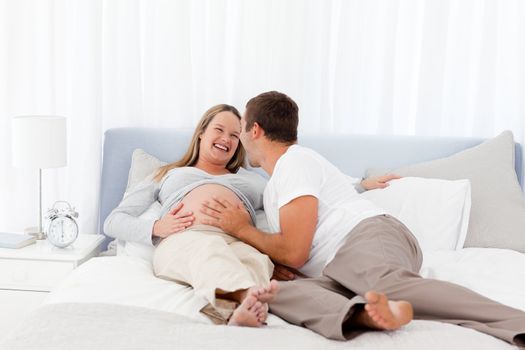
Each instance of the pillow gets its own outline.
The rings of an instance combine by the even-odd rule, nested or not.
[[[128,181],[126,188],[126,191],[138,184],[148,176],[153,174],[158,168],[167,164],[167,163],[160,160],[141,149],[135,149],[132,155],[130,171],[129,170]]]
[[[141,149],[135,149],[132,154],[131,165],[129,172],[127,185],[124,196],[125,197],[129,190],[155,173],[157,169],[167,163],[160,160]],[[154,246],[136,242],[130,242],[119,240],[117,242],[117,255],[122,255],[138,257],[150,262],[152,262],[154,250]],[[161,205],[158,201],[154,201],[146,211],[139,216],[141,218],[151,220],[160,218],[161,209]]]
[[[453,181],[407,177],[396,180],[392,180],[387,188],[365,191],[361,195],[387,211],[391,215],[397,218],[407,226],[417,239],[423,252],[443,250],[453,250],[462,248],[467,232],[471,204],[470,197],[470,184],[468,180],[459,180]]]
[[[505,131],[496,137],[472,148],[460,152],[449,157],[400,168],[390,171],[403,176],[412,176],[453,180],[462,179],[469,179],[471,184],[472,205],[465,247],[488,247],[510,249],[525,252],[525,206],[515,170],[515,145],[511,131]],[[385,171],[369,170],[366,176],[374,176],[386,173]]]

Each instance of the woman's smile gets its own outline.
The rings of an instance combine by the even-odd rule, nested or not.
[[[227,146],[223,144],[218,143],[214,143],[214,147],[219,149],[225,152],[229,152],[230,148]]]

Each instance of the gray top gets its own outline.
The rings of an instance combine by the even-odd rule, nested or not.
[[[132,189],[124,194],[124,197],[118,207],[113,210],[104,222],[104,230],[107,235],[120,240],[138,242],[150,245],[155,243],[152,239],[152,231],[155,219],[145,219],[138,217],[143,213],[158,199],[162,207],[160,217],[164,216],[172,207],[183,199],[185,195],[198,186],[205,184],[220,184],[232,190],[244,204],[250,215],[253,223],[255,224],[255,210],[263,208],[263,194],[266,181],[263,177],[256,173],[242,168],[235,174],[213,175],[194,167],[183,167],[170,170],[159,183],[149,177]]]

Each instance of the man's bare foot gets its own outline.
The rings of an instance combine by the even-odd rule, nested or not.
[[[236,326],[257,327],[262,326],[265,319],[261,321],[261,318],[263,318],[264,310],[264,304],[259,301],[253,296],[249,295],[242,302],[234,311],[229,321],[228,320],[228,325]]]
[[[268,303],[273,301],[279,290],[279,283],[275,280],[271,280],[269,285],[266,287],[259,287],[257,286],[249,288],[247,292],[247,296],[253,296],[262,303]]]
[[[398,329],[402,326],[408,324],[413,318],[413,309],[411,303],[404,301],[389,301],[385,294],[369,291],[365,295],[367,302],[359,318],[358,319],[361,324],[372,329],[385,330],[394,330]]]

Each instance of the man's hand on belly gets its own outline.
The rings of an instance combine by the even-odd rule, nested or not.
[[[215,226],[222,229],[225,232],[235,237],[239,238],[239,233],[245,226],[251,226],[250,222],[251,220],[250,215],[242,203],[238,203],[237,205],[233,204],[227,200],[222,198],[213,197],[213,201],[204,201],[200,211],[208,217],[202,221],[205,224]]]

